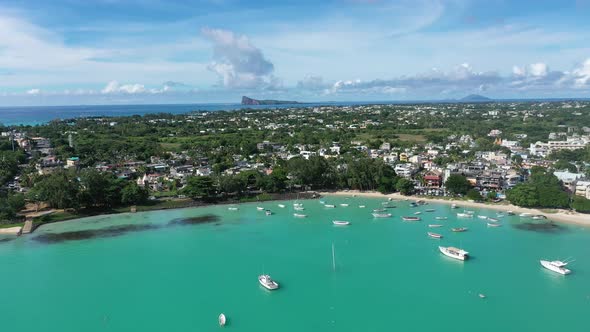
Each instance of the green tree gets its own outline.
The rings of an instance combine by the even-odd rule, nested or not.
[[[398,191],[403,195],[408,195],[412,193],[414,189],[414,185],[412,181],[409,180],[404,178],[400,178],[397,182],[395,186],[397,191]]]
[[[86,169],[80,173],[80,179],[81,189],[79,195],[80,204],[86,207],[112,207],[118,205],[121,201],[121,194],[122,180],[117,179],[112,173],[102,173],[94,169]]]
[[[458,195],[464,195],[468,192],[471,187],[470,183],[465,176],[457,174],[451,174],[448,178],[445,184],[446,189],[453,194]]]
[[[211,177],[207,176],[192,176],[188,178],[186,186],[180,191],[185,195],[195,200],[211,201],[215,200],[215,189],[213,181]]]
[[[577,167],[573,164],[566,160],[558,160],[558,161],[554,163],[553,168],[557,170],[566,170],[570,172],[575,173],[578,171]]]
[[[527,207],[539,207],[539,201],[537,188],[534,184],[530,183],[522,183],[517,185],[511,189],[507,193],[507,199],[513,204],[518,206]]]
[[[65,171],[59,171],[54,173],[40,177],[28,194],[30,199],[37,202],[42,201],[47,202],[50,207],[59,209],[74,208],[78,208],[79,206],[78,195],[80,188],[78,180],[69,173]]]
[[[482,201],[483,199],[483,198],[479,191],[475,189],[471,189],[467,192],[466,196],[469,200],[478,201]]]
[[[486,196],[487,199],[490,200],[495,200],[497,197],[497,192],[495,191],[489,191]]]
[[[125,205],[136,205],[145,203],[148,200],[149,194],[148,190],[139,186],[136,182],[131,181],[126,184],[121,191],[121,203]]]
[[[572,202],[571,207],[578,212],[583,213],[590,213],[590,200],[580,196],[574,196]]]

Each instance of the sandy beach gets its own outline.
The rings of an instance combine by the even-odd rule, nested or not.
[[[0,234],[16,235],[20,232],[21,228],[22,227],[11,227],[9,228],[0,228]]]
[[[566,223],[581,225],[590,227],[590,215],[586,214],[582,214],[567,210],[559,210],[555,213],[547,213],[537,209],[524,208],[509,204],[480,203],[461,200],[440,199],[434,198],[427,198],[419,196],[404,196],[398,193],[388,194],[384,194],[377,192],[363,192],[351,190],[352,191],[323,192],[319,193],[323,196],[327,195],[340,196],[350,196],[354,195],[367,197],[382,198],[386,199],[390,198],[398,200],[422,200],[427,202],[431,202],[450,205],[454,203],[461,207],[484,208],[507,212],[512,211],[517,214],[524,213],[529,213],[535,215],[545,215],[549,220]]]

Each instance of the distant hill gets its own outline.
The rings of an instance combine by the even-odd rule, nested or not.
[[[270,100],[259,100],[247,97],[248,96],[243,96],[242,99],[241,104],[244,105],[266,105],[287,104],[299,104],[299,102],[293,101]]]
[[[472,94],[460,99],[460,101],[465,102],[488,102],[493,101],[493,100],[487,97],[475,94]]]

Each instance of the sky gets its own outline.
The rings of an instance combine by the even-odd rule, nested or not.
[[[245,95],[255,98],[306,101],[376,101],[443,100],[478,94],[494,98],[590,98],[590,0],[519,1],[499,0],[327,0],[323,1],[163,0],[1,0],[0,5],[0,106],[169,103],[236,103]]]

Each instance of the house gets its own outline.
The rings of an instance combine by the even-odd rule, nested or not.
[[[590,181],[578,181],[576,182],[575,191],[575,195],[584,197],[588,199],[590,199]]]
[[[414,174],[415,174],[417,170],[414,164],[408,163],[404,163],[400,164],[397,164],[394,169],[397,175],[401,176],[402,177],[409,178]]]
[[[503,175],[499,172],[488,171],[484,171],[484,172],[477,176],[476,177],[476,186],[488,190],[498,190],[502,189],[503,185]]]
[[[177,178],[181,178],[192,175],[194,172],[194,167],[191,165],[184,165],[182,166],[175,166],[170,168],[170,175],[173,177]]]
[[[74,167],[78,167],[79,165],[79,157],[71,157],[66,160],[66,166],[67,168]]]
[[[585,174],[577,173],[573,173],[565,171],[557,171],[553,173],[562,183],[563,185],[568,191],[573,192],[576,190],[576,184],[577,180],[583,178]]]
[[[441,172],[437,170],[430,170],[425,173],[423,177],[425,184],[426,187],[436,188],[441,187],[442,183],[443,185],[442,178],[442,172]]]
[[[392,152],[387,155],[385,155],[384,154],[383,159],[385,163],[390,163],[390,164],[394,163],[398,161],[398,153],[396,152]]]

